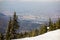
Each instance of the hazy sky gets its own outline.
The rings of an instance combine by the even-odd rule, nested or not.
[[[7,15],[11,15],[15,11],[17,12],[17,14],[19,14],[19,15],[28,15],[29,17],[28,18],[30,18],[30,17],[32,15],[33,18],[34,18],[34,16],[37,16],[38,15],[38,16],[41,16],[41,15],[45,17],[45,16],[49,16],[52,17],[54,15],[54,18],[56,15],[60,15],[60,0],[0,0],[0,12],[1,12]],[[30,16],[29,15],[30,15]],[[24,16],[25,17],[25,16]]]
[[[13,1],[22,2],[29,2],[27,1],[32,2],[51,2],[60,1],[60,0],[0,0],[1,1],[9,1],[13,2],[11,1],[15,2]]]

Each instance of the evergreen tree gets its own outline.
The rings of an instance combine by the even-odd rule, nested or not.
[[[59,29],[60,29],[60,19],[59,17],[56,23],[56,28]]]
[[[49,18],[49,31],[52,31],[54,27],[53,26],[53,21],[52,23],[51,18]]]
[[[26,32],[24,32],[23,36],[26,37],[27,37],[28,33]]]
[[[8,24],[6,35],[6,40],[11,40],[11,33],[12,21],[10,16],[10,20]]]
[[[6,40],[9,40],[17,38],[17,31],[19,27],[18,22],[18,18],[16,14],[16,12],[14,12],[13,19],[10,18],[10,20],[8,24],[8,26],[6,34]]]
[[[4,37],[2,33],[0,33],[0,40],[4,40]]]
[[[18,15],[17,17],[16,12],[14,12],[12,24],[13,24],[12,27],[12,34],[13,38],[16,38],[16,34],[19,27],[18,20]]]
[[[39,35],[39,30],[37,29],[35,29],[35,36]]]
[[[56,23],[54,23],[53,26],[53,30],[56,30]]]
[[[29,37],[32,37],[32,31],[31,31],[29,32],[28,33]]]
[[[47,32],[47,26],[46,25],[42,25],[40,29],[40,34],[43,34]]]
[[[22,33],[18,33],[16,37],[18,38],[16,39],[20,38],[23,38],[24,36],[24,34]]]
[[[35,30],[32,30],[30,34],[30,37],[34,37],[35,35]]]

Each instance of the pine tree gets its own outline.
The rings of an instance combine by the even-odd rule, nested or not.
[[[17,31],[19,27],[18,22],[18,18],[16,14],[16,12],[14,12],[13,19],[10,18],[10,20],[8,24],[8,26],[6,34],[6,40],[9,40],[17,38]]]
[[[19,34],[20,38],[23,38],[24,37],[23,33],[21,33]]]
[[[19,27],[18,20],[18,15],[17,17],[16,12],[14,12],[12,24],[13,24],[12,27],[12,34],[13,38],[16,38],[16,34]]]
[[[53,26],[53,30],[56,30],[56,23],[54,23]]]
[[[28,33],[29,37],[32,37],[32,31],[31,31],[29,32]]]
[[[37,29],[35,29],[35,36],[39,35],[39,30]]]
[[[0,33],[0,40],[4,40],[4,37],[2,33]]]
[[[60,29],[60,19],[59,17],[56,23],[56,28],[59,29]]]
[[[49,18],[49,31],[52,31],[54,27],[53,26],[53,21],[52,23],[51,18]]]
[[[26,32],[24,32],[23,36],[24,34],[24,37],[27,37],[28,33]]]
[[[11,40],[11,33],[12,21],[10,16],[10,20],[8,24],[6,35],[6,40]]]
[[[35,35],[35,30],[32,30],[30,34],[30,37],[34,37]]]
[[[40,34],[43,34],[47,32],[47,26],[46,25],[42,25],[40,29]]]

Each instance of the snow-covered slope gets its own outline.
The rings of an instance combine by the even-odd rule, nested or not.
[[[41,35],[34,37],[27,38],[17,39],[13,39],[16,40],[60,40],[60,29],[53,31],[51,31],[49,32],[42,35]]]

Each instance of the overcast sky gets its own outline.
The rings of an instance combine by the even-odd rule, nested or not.
[[[9,15],[13,13],[15,11],[18,13],[16,14],[24,15],[40,15],[38,16],[43,15],[50,15],[51,14],[53,16],[52,14],[59,15],[60,13],[60,0],[0,0],[0,12],[4,13],[5,14]],[[29,18],[31,16],[27,17]],[[57,3],[57,1],[58,1],[58,2]],[[42,3],[41,4],[41,2],[42,2]],[[37,13],[39,14],[36,14]]]
[[[60,1],[60,0],[0,0],[0,2],[3,1],[10,1],[13,2],[11,1],[15,2],[13,1],[22,2],[51,2]]]

